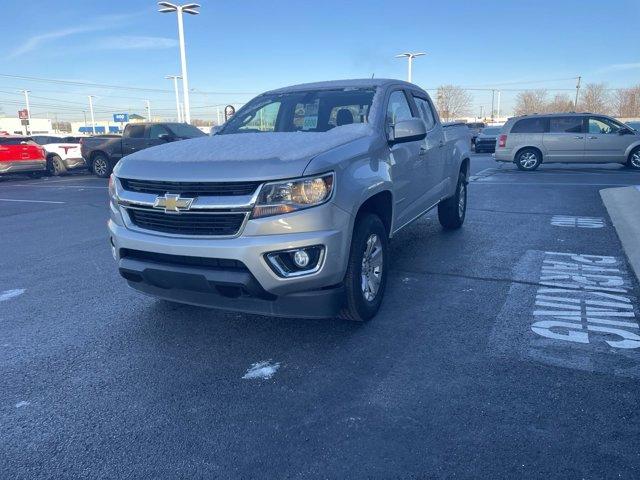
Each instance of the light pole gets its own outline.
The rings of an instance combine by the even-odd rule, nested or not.
[[[178,122],[183,122],[182,118],[181,113],[179,96],[177,80],[182,78],[181,76],[177,75],[169,75],[164,78],[173,80],[175,96],[176,100],[177,118]]]
[[[578,105],[579,93],[581,81],[581,76],[578,76],[577,78],[576,91],[575,99],[574,108],[577,113],[578,110]]]
[[[94,135],[96,134],[95,125],[94,113],[93,108],[93,98],[96,98],[92,95],[88,95],[90,111],[91,121],[92,127],[92,131]]]
[[[29,100],[29,95],[30,91],[25,89],[21,91],[24,93],[27,113],[27,125],[25,125],[25,129],[26,135],[29,135],[29,129],[31,117],[30,105]]]
[[[164,13],[176,12],[177,14],[180,54],[181,58],[181,72],[183,87],[183,94],[185,109],[185,121],[190,124],[190,108],[188,82],[184,36],[183,19],[182,14],[185,13],[192,15],[196,15],[200,13],[197,9],[201,6],[197,3],[193,3],[182,5],[177,5],[167,2],[157,2],[160,7],[159,12]]]
[[[146,104],[147,117],[147,121],[150,122],[152,121],[151,116],[150,102],[149,100],[145,100]]]
[[[426,53],[422,52],[410,53],[412,52],[407,52],[395,56],[398,58],[406,57],[408,59],[407,82],[412,82],[412,63],[414,58],[420,56],[426,55]]]

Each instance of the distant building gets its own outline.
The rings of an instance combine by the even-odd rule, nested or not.
[[[21,135],[26,134],[25,126],[22,125],[20,119],[16,117],[0,117],[0,132],[6,132],[10,134]],[[46,134],[53,133],[52,124],[51,120],[40,118],[31,118],[29,127],[28,128],[29,134]]]

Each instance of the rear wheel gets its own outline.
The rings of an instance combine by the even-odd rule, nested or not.
[[[517,155],[515,162],[519,170],[530,171],[536,170],[542,162],[542,157],[539,151],[534,149],[528,148],[520,151]]]
[[[108,158],[103,154],[98,154],[94,156],[92,163],[92,167],[93,173],[97,176],[101,178],[108,178],[112,171],[112,166]]]
[[[463,224],[466,216],[467,198],[467,185],[465,173],[460,172],[457,186],[455,194],[451,197],[439,203],[438,208],[438,217],[439,221],[444,228],[450,230],[460,228]]]
[[[640,170],[640,147],[634,149],[629,156],[627,163],[628,167],[636,170]]]
[[[56,176],[62,175],[66,173],[66,168],[63,163],[61,158],[57,155],[53,155],[47,159],[47,171],[49,175]]]
[[[377,215],[367,213],[359,217],[354,228],[349,260],[344,282],[346,293],[346,304],[340,315],[344,319],[361,322],[371,319],[379,310],[383,297],[386,285],[388,256],[388,235],[383,223]]]

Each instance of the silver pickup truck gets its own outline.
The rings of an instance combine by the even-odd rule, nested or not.
[[[320,318],[338,316],[355,321],[366,321],[378,312],[384,293],[390,261],[387,242],[400,230],[436,206],[444,229],[460,228],[465,218],[470,156],[469,131],[463,124],[442,125],[428,94],[415,85],[397,80],[371,79],[306,84],[267,92],[250,101],[213,136],[153,147],[128,156],[117,165],[110,180],[110,242],[120,273],[135,290],[171,301],[217,308],[279,316]]]

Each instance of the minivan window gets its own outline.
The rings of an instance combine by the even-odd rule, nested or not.
[[[547,130],[548,122],[546,118],[536,117],[538,118],[528,118],[522,119],[516,122],[512,128],[510,133],[545,133]]]
[[[582,133],[582,125],[583,121],[582,117],[576,116],[570,116],[566,117],[550,117],[550,133]]]
[[[605,118],[589,118],[588,127],[588,132],[591,134],[617,134],[621,127],[621,126]]]

